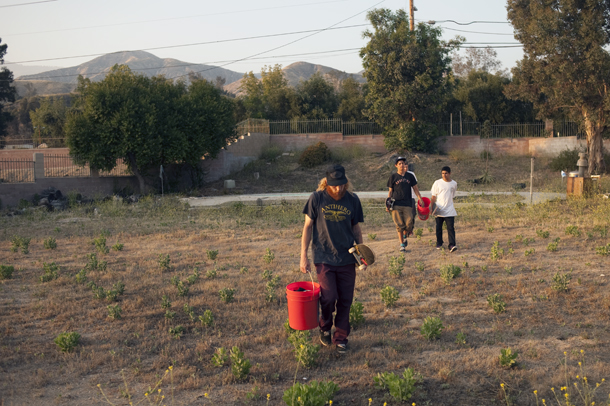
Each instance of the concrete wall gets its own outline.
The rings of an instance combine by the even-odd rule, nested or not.
[[[271,135],[269,139],[270,142],[279,146],[285,151],[303,150],[309,146],[323,141],[329,148],[347,147],[357,145],[365,147],[368,151],[378,153],[387,153],[384,143],[384,139],[383,135],[367,135],[345,136],[340,133],[322,133],[318,134],[285,134]]]

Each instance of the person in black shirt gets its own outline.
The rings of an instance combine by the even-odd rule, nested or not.
[[[397,229],[400,246],[400,251],[404,252],[408,243],[407,236],[411,234],[414,224],[414,213],[412,205],[414,204],[412,197],[412,189],[415,194],[421,203],[421,197],[415,177],[408,171],[408,166],[404,157],[398,157],[395,161],[395,165],[397,169],[397,173],[393,173],[390,177],[387,184],[389,191],[388,197],[394,200],[391,212],[392,217]],[[385,211],[390,211],[387,207]]]
[[[300,269],[304,274],[312,269],[307,254],[310,243],[312,243],[313,260],[321,290],[320,304],[321,310],[319,323],[321,343],[326,346],[335,344],[339,353],[347,352],[347,338],[350,332],[349,315],[354,293],[356,275],[355,258],[349,251],[355,242],[359,244],[363,243],[360,225],[363,221],[363,212],[359,198],[350,191],[350,184],[341,165],[335,165],[326,172],[326,177],[321,180],[317,190],[310,197],[303,210],[305,221],[301,243]],[[336,308],[336,314],[334,320],[335,330],[332,336],[333,314]]]

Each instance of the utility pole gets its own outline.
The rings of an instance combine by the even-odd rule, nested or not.
[[[414,31],[414,11],[413,0],[409,0],[410,18],[409,25],[410,23],[410,31]]]

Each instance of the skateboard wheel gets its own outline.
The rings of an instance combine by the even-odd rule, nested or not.
[[[348,252],[351,254],[354,254],[352,253],[356,252],[356,248],[354,247],[353,247],[351,248],[350,248]]]
[[[366,269],[367,267],[367,265],[363,265],[365,264],[361,265],[358,267],[359,272],[360,271],[362,271]]]

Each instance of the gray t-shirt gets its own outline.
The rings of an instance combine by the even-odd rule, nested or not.
[[[326,191],[312,193],[302,212],[308,216],[314,221],[312,240],[313,260],[315,264],[322,263],[337,266],[341,266],[355,263],[355,257],[348,252],[355,242],[353,226],[363,221],[363,212],[359,198],[354,194],[347,192],[341,199],[337,201],[330,197]]]

